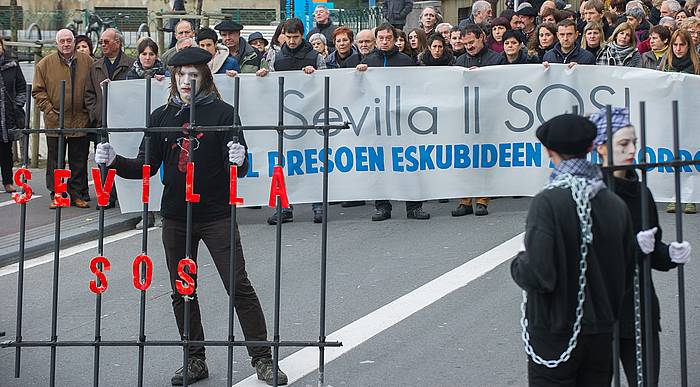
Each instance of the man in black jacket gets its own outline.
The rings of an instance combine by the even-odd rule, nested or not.
[[[400,52],[395,44],[398,34],[395,28],[390,24],[385,22],[376,28],[375,33],[377,48],[363,59],[362,63],[355,68],[359,71],[367,71],[368,67],[391,67],[416,66],[415,62],[408,56]],[[425,220],[430,218],[430,214],[424,211],[422,207],[423,201],[406,201],[406,207],[407,217],[410,219],[418,219]],[[382,221],[391,218],[392,204],[387,200],[375,200],[375,213],[372,217],[372,221]]]
[[[573,21],[566,19],[557,24],[557,35],[558,41],[553,48],[545,53],[543,57],[543,64],[546,69],[550,63],[555,63],[568,64],[571,69],[577,64],[595,65],[595,57],[589,51],[582,49],[578,43],[578,32]]]
[[[614,323],[619,319],[624,293],[631,284],[632,267],[635,253],[635,241],[631,216],[624,202],[604,185],[600,169],[586,160],[586,156],[592,149],[597,132],[595,125],[585,118],[569,114],[555,117],[538,128],[536,135],[545,147],[555,167],[548,185],[533,200],[528,213],[523,250],[511,262],[511,276],[524,291],[523,300],[526,305],[521,323],[529,361],[528,378],[530,386],[609,386],[612,378],[612,332]]]
[[[466,52],[457,58],[456,65],[472,69],[488,66],[504,64],[504,59],[502,55],[489,49],[485,44],[485,34],[479,25],[473,24],[469,24],[463,29],[461,34]],[[474,213],[477,216],[484,216],[488,214],[488,205],[491,199],[487,197],[480,197],[476,198],[461,198],[458,207],[450,213],[456,217]]]
[[[310,30],[306,36],[307,41],[314,33],[319,33],[325,36],[329,53],[335,49],[335,43],[333,38],[333,34],[337,26],[334,25],[330,19],[330,13],[328,8],[324,5],[316,5],[313,15],[316,23],[314,28]]]
[[[406,23],[406,18],[413,8],[413,0],[384,0],[381,5],[382,9],[382,14],[386,21],[399,30],[403,29]]]
[[[175,54],[170,63],[173,67],[169,104],[160,107],[151,114],[150,121],[151,127],[182,127],[182,131],[150,134],[149,162],[151,166],[163,165],[164,190],[161,202],[161,213],[163,217],[162,236],[172,290],[172,303],[180,335],[184,333],[184,296],[177,291],[177,284],[180,280],[178,268],[181,259],[190,258],[196,262],[199,241],[204,240],[226,289],[230,291],[229,274],[230,239],[229,162],[238,165],[238,177],[244,177],[248,169],[247,148],[243,132],[202,132],[189,136],[189,107],[194,103],[196,107],[197,124],[203,126],[230,126],[234,121],[234,108],[221,100],[207,64],[212,55],[200,48],[188,47]],[[245,270],[245,263],[237,225],[235,229],[236,269],[235,306],[246,340],[267,341],[267,332],[265,318],[258,298]],[[98,144],[94,160],[115,169],[120,177],[131,179],[141,179],[146,145],[142,141],[137,157],[133,159],[118,156],[109,143]],[[193,159],[196,166],[192,188],[202,196],[192,207],[192,257],[186,257],[186,180],[190,140],[193,141]],[[272,385],[273,375],[270,347],[250,346],[248,351],[259,378]],[[189,383],[208,377],[204,346],[191,345],[186,373]],[[195,282],[195,291],[190,296],[189,321],[189,340],[204,340],[197,292],[197,275],[190,273]],[[171,379],[173,385],[183,385],[183,371],[181,367]],[[278,384],[287,384],[287,377],[280,371],[278,375]],[[190,88],[190,79],[197,79],[196,90]],[[151,176],[158,172],[157,167],[151,169]]]

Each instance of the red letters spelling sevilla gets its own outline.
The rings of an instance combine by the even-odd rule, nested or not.
[[[153,265],[151,259],[147,255],[141,254],[136,257],[133,263],[132,271],[133,277],[133,283],[135,288],[139,290],[143,291],[147,290],[150,286],[152,279],[152,275]],[[146,263],[145,264],[145,281],[143,282],[141,281],[140,268],[142,262]]]
[[[149,202],[150,184],[150,165],[143,165],[142,168],[142,203],[145,204]]]
[[[96,294],[100,294],[104,292],[108,287],[108,283],[104,272],[110,270],[110,263],[108,259],[103,256],[97,256],[92,259],[90,263],[90,269],[96,276],[100,283],[98,286],[96,279],[89,282],[89,287],[92,292]],[[97,265],[101,263],[103,266],[102,270],[99,269]]]
[[[194,170],[194,162],[188,162],[186,169],[186,202],[200,202],[200,195],[193,193],[194,189],[193,190]]]
[[[22,193],[16,192],[11,195],[12,199],[18,204],[23,204],[27,202],[31,199],[33,191],[29,185],[24,182],[31,180],[31,171],[25,168],[19,168],[14,175],[14,181],[17,186],[23,191]],[[24,181],[23,182],[22,177],[24,177]]]
[[[269,203],[269,207],[276,207],[276,198],[279,197],[283,208],[290,208],[286,190],[284,179],[283,170],[281,166],[274,166],[272,179],[270,191]]]
[[[195,263],[192,259],[188,258],[184,258],[178,262],[178,275],[180,278],[180,280],[176,280],[176,288],[178,292],[182,295],[186,295],[188,296],[194,293],[195,288],[194,284],[194,280],[190,274],[196,274],[197,269]],[[188,268],[188,272],[185,272],[184,268]]]
[[[244,202],[243,198],[237,197],[237,165],[234,164],[230,166],[230,198],[229,205],[242,205]]]
[[[94,167],[92,169],[92,174],[97,198],[98,206],[107,206],[109,202],[110,193],[112,189],[116,173],[116,169],[108,169],[107,175],[104,186],[102,185],[102,181],[100,168]]]
[[[71,171],[67,169],[55,169],[53,173],[54,175],[54,201],[57,206],[62,207],[70,207],[70,198],[66,197],[63,197],[63,193],[66,193],[67,188],[67,184],[62,180],[69,178],[71,174]]]

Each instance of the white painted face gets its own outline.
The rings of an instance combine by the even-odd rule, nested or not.
[[[190,104],[192,96],[197,94],[197,92],[201,87],[202,78],[200,72],[193,66],[181,66],[175,75],[175,78],[179,95],[183,102]],[[196,90],[191,90],[190,80],[196,80]]]
[[[636,143],[637,139],[634,127],[628,126],[619,130],[613,134],[613,161],[615,165],[629,165],[633,164],[637,149]]]

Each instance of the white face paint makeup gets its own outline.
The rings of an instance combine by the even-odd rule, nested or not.
[[[183,102],[190,104],[192,96],[197,94],[197,92],[201,87],[201,83],[202,81],[200,72],[193,66],[182,66],[175,75],[175,78],[179,95]],[[190,80],[196,80],[196,90],[191,90],[190,85]]]
[[[630,165],[634,163],[637,147],[636,143],[637,139],[634,127],[628,126],[619,130],[613,134],[613,161],[615,165]]]

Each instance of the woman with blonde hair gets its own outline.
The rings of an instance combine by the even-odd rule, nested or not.
[[[597,58],[605,47],[604,32],[602,24],[597,22],[588,22],[584,29],[583,36],[581,40],[581,48],[585,49],[592,54]]]
[[[669,72],[678,72],[690,74],[700,75],[700,67],[698,55],[696,51],[692,49],[692,38],[686,30],[680,29],[674,32],[671,38],[671,41],[659,65],[659,70]]]
[[[612,35],[606,45],[597,58],[597,65],[621,66],[630,67],[641,67],[641,55],[637,48],[637,38],[633,27],[625,21],[616,27]]]

